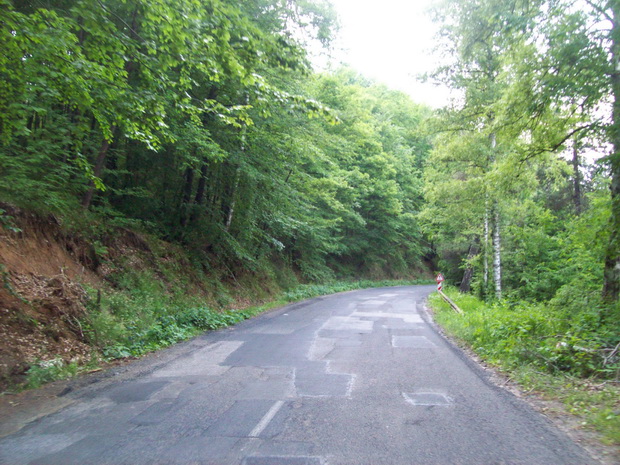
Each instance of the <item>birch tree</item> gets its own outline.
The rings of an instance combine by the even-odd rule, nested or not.
[[[507,39],[497,33],[497,22],[502,19],[493,6],[481,1],[469,0],[448,0],[443,3],[436,13],[436,19],[443,24],[441,34],[445,39],[444,49],[448,54],[450,62],[433,74],[433,78],[442,81],[460,92],[459,99],[440,124],[439,130],[450,134],[454,137],[460,137],[463,131],[478,134],[483,138],[477,138],[477,147],[471,147],[472,154],[481,150],[479,144],[481,140],[486,140],[486,146],[483,150],[485,155],[481,168],[481,187],[483,188],[484,214],[480,221],[485,223],[483,240],[478,233],[471,238],[470,248],[476,243],[482,243],[484,261],[488,255],[487,237],[489,226],[492,236],[494,293],[497,299],[501,298],[502,291],[501,270],[501,228],[502,218],[498,196],[491,174],[498,159],[496,124],[496,115],[492,108],[501,95],[503,84],[500,80],[502,41]]]
[[[483,67],[471,68],[469,74],[461,72],[463,64],[474,64],[463,51],[467,43],[488,44],[486,58],[495,57],[498,66],[495,78],[497,94],[487,101],[486,114],[492,116],[490,125],[478,125],[480,129],[487,128],[505,143],[512,142],[514,146],[508,151],[507,162],[516,177],[535,159],[542,161],[572,149],[575,211],[581,210],[579,186],[580,176],[578,142],[591,140],[600,146],[608,143],[609,151],[599,155],[609,168],[610,178],[611,215],[608,227],[602,236],[609,237],[603,268],[603,296],[610,304],[611,313],[620,293],[620,74],[620,2],[613,0],[532,0],[526,1],[464,0],[445,2],[455,12],[442,18],[454,34],[447,37],[452,64],[444,69],[444,76],[451,76],[455,88],[463,89],[462,100],[458,109],[463,113],[471,99],[470,83],[477,93],[489,88],[475,77],[483,74]],[[480,116],[474,110],[469,116]]]
[[[510,43],[503,53],[506,72],[512,75],[511,82],[497,108],[501,124],[516,137],[527,137],[528,141],[518,155],[523,161],[543,154],[570,150],[570,145],[588,139],[608,144],[608,153],[598,152],[609,168],[611,181],[610,191],[612,206],[609,228],[609,238],[604,265],[603,297],[610,303],[617,302],[620,295],[620,68],[620,3],[615,0],[541,0],[526,2],[525,20],[530,26],[518,26],[525,40]],[[578,169],[574,177],[578,181]]]

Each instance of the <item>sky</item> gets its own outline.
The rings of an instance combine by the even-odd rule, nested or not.
[[[341,23],[340,39],[334,54],[337,61],[341,61],[348,64],[365,76],[387,85],[388,87],[408,93],[416,103],[424,103],[437,108],[447,104],[448,92],[429,83],[423,84],[417,81],[417,76],[425,72],[433,70],[438,64],[431,54],[437,27],[431,20],[426,11],[434,0],[331,0],[338,12]]]

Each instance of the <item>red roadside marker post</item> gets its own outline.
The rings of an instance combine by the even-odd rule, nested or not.
[[[436,276],[437,288],[438,292],[445,301],[451,306],[454,311],[460,314],[463,314],[463,311],[446,295],[442,292],[443,282],[445,279],[441,273],[438,273],[437,278]]]
[[[441,273],[439,273],[436,278],[437,286],[437,290],[440,291],[442,290],[442,284],[445,279]]]

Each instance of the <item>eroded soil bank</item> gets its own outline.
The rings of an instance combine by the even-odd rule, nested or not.
[[[96,242],[69,231],[53,216],[41,217],[2,204],[5,215],[11,222],[0,226],[0,366],[0,392],[15,391],[25,380],[33,364],[58,363],[82,366],[94,359],[100,359],[100,349],[92,338],[92,332],[88,325],[88,313],[98,306],[101,296],[113,293],[123,284],[119,282],[128,269],[133,273],[146,272],[155,280],[163,292],[183,292],[214,308],[243,308],[253,303],[262,302],[280,289],[275,281],[242,273],[235,275],[227,271],[213,270],[209,277],[190,262],[186,252],[179,247],[127,229],[115,228]]]

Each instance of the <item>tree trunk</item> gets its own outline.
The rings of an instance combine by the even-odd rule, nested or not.
[[[576,137],[573,144],[573,156],[572,160],[573,170],[573,184],[574,188],[573,193],[573,201],[575,209],[576,214],[580,215],[582,210],[581,197],[581,175],[580,171],[579,148],[579,143]]]
[[[501,242],[500,219],[500,215],[498,205],[498,201],[494,200],[492,209],[493,235],[492,239],[493,243],[493,275],[494,279],[495,295],[497,299],[501,299],[502,290],[501,281]],[[495,132],[489,135],[491,151],[491,162],[495,162],[495,151],[497,143]]]
[[[613,120],[610,132],[613,151],[610,157],[611,179],[611,203],[610,234],[605,256],[603,296],[607,302],[616,302],[620,294],[620,23],[620,2],[610,2],[613,18],[611,35],[612,41],[611,53],[613,69],[611,77],[612,90],[614,99],[613,106]]]
[[[194,202],[197,205],[202,205],[204,201],[204,196],[206,187],[206,183],[208,167],[207,163],[204,163],[201,168],[200,177]]]
[[[235,172],[235,176],[229,206],[227,217],[225,224],[225,229],[228,233],[233,220],[236,203],[236,196],[239,184],[240,178],[240,171],[241,169],[239,165]],[[243,155],[246,151],[246,138],[247,128],[244,123],[241,129],[241,135],[240,150]],[[249,94],[246,93],[245,98],[245,105],[249,105]]]
[[[106,156],[111,144],[111,141],[104,139],[100,147],[96,161],[93,173],[94,177],[100,178],[102,174],[104,166]],[[90,207],[95,190],[95,186],[93,181],[91,181],[89,189],[85,192],[82,198],[81,204],[84,209],[88,209]],[[114,129],[111,131],[114,133]]]
[[[190,206],[191,196],[193,188],[194,174],[193,168],[187,167],[184,175],[185,183],[182,200],[181,207],[181,214],[180,223],[182,227],[186,226],[188,217],[188,210]]]
[[[486,297],[488,288],[489,276],[489,239],[490,233],[489,222],[489,218],[488,199],[485,204],[484,227],[484,239],[483,272],[483,296]]]
[[[194,204],[196,207],[192,211],[189,219],[190,223],[194,223],[198,218],[201,213],[201,209],[197,208],[203,205],[205,196],[208,166],[206,162],[201,166],[200,177],[198,183],[196,194],[194,200]]]
[[[502,294],[501,273],[502,272],[501,265],[501,242],[500,219],[500,215],[497,203],[495,201],[493,215],[493,266],[495,290],[495,295],[497,299],[501,299]]]
[[[463,278],[460,285],[459,291],[462,293],[466,293],[470,292],[471,288],[471,281],[473,276],[474,270],[473,266],[472,261],[479,251],[479,240],[480,239],[476,238],[469,248],[467,260],[467,266],[464,273]]]
[[[183,176],[184,180],[183,197],[182,195],[180,210],[180,219],[179,221],[181,226],[183,227],[187,226],[189,213],[188,211],[190,207],[191,196],[193,188],[194,174],[193,168],[187,167]]]
[[[225,225],[225,229],[228,233],[233,220],[236,203],[236,193],[238,188],[240,176],[240,168],[237,168],[235,172],[235,176],[232,191],[226,220]]]

